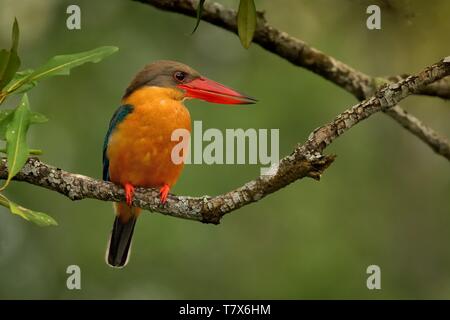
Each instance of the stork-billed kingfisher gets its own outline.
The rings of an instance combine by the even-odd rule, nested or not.
[[[127,264],[135,224],[141,209],[132,206],[134,187],[151,187],[160,189],[160,203],[164,205],[170,189],[176,182],[183,168],[183,163],[174,163],[171,158],[172,150],[178,142],[171,140],[172,132],[177,129],[185,129],[191,132],[191,121],[189,112],[183,104],[185,99],[195,98],[214,103],[227,104],[248,104],[257,101],[232,89],[204,77],[188,66],[174,61],[161,60],[150,64],[137,74],[126,90],[122,100],[122,104],[113,115],[104,141],[103,154],[103,179],[121,185],[125,190],[126,202],[114,203],[116,215],[106,255],[106,262],[113,267],[122,267]]]

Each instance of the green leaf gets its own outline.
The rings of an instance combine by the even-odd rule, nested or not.
[[[31,155],[42,155],[43,153],[43,151],[39,149],[30,149],[28,151],[30,156]],[[0,148],[0,153],[7,153],[7,149],[5,148]]]
[[[8,208],[12,213],[17,215],[28,221],[30,221],[40,226],[54,226],[58,225],[56,221],[50,216],[44,213],[31,210],[23,207],[11,201],[4,196],[0,194],[0,205]]]
[[[14,111],[12,119],[7,126],[6,133],[6,138],[7,144],[6,148],[7,152],[8,174],[6,182],[0,189],[0,191],[4,190],[8,185],[11,180],[20,170],[27,161],[29,154],[29,149],[26,140],[26,135],[30,124],[31,116],[31,112],[29,108],[29,103],[27,95],[25,93],[20,104]]]
[[[31,123],[33,124],[37,124],[44,123],[48,121],[48,118],[44,115],[38,112],[32,112],[31,115]],[[15,109],[4,109],[0,110],[0,122],[4,120],[6,118],[10,116],[14,113]]]
[[[12,119],[14,114],[15,109],[3,109],[1,110],[0,111],[0,140],[6,140],[6,132],[8,125]],[[30,118],[30,124],[40,124],[44,123],[48,121],[48,118],[44,115],[40,113],[36,112],[32,112]]]
[[[4,109],[0,110],[0,122],[1,122],[6,118],[10,116],[14,110],[15,109]]]
[[[191,34],[194,34],[196,31],[200,23],[201,19],[201,17],[203,10],[205,0],[200,0],[198,5],[197,8],[196,24]]]
[[[6,132],[8,125],[12,119],[13,117],[13,109],[7,109],[5,110],[1,110],[0,113],[0,139],[2,140],[6,140]]]
[[[241,0],[239,6],[237,18],[238,32],[239,37],[242,44],[245,48],[249,48],[250,44],[251,44],[256,27],[256,9],[255,5],[254,0]]]
[[[104,46],[88,51],[79,53],[64,55],[59,55],[52,58],[45,64],[37,69],[29,76],[29,80],[33,81],[38,79],[52,76],[57,75],[70,75],[70,69],[81,65],[85,63],[90,62],[96,63],[100,61],[104,58],[112,54],[119,49],[116,47],[108,46]]]
[[[118,50],[118,47],[104,46],[88,51],[79,53],[64,55],[59,55],[52,58],[45,64],[32,72],[27,76],[18,80],[14,85],[7,89],[9,93],[16,90],[23,85],[33,85],[33,82],[52,76],[59,75],[66,75],[70,74],[70,70],[85,63],[90,62],[96,63],[100,61],[104,58],[112,54]]]
[[[6,86],[13,78],[20,66],[20,59],[17,52],[18,47],[19,35],[19,30],[16,18],[14,21],[12,35],[12,45],[10,50],[0,50],[0,90]]]
[[[19,28],[17,19],[15,18],[14,20],[12,34],[12,46],[11,50],[17,52],[18,48],[19,36]]]
[[[41,124],[47,122],[48,122],[49,119],[44,115],[38,112],[31,112],[30,120],[30,124]]]
[[[3,92],[10,93],[14,91],[16,94],[23,93],[29,90],[35,86],[36,86],[37,82],[35,81],[28,82],[25,84],[23,83],[25,79],[31,75],[34,71],[33,69],[25,69],[25,70],[17,72],[16,73],[13,78],[8,85],[4,88]]]
[[[13,78],[20,66],[20,59],[16,52],[7,51],[2,49],[0,52],[0,90],[6,86]]]
[[[19,77],[14,81],[12,85],[7,87],[7,94],[17,90],[22,86],[26,86],[26,90],[28,90],[35,85],[35,82],[51,76],[60,75],[69,75],[72,68],[82,65],[88,62],[96,63],[100,61],[104,58],[116,52],[119,48],[111,46],[104,46],[92,50],[73,54],[59,55],[52,58],[42,66],[32,71],[27,70],[28,75]]]

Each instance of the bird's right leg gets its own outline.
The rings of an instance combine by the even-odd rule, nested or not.
[[[134,192],[134,186],[130,183],[127,182],[124,186],[125,192],[126,202],[129,207],[133,206],[132,205],[133,198]]]

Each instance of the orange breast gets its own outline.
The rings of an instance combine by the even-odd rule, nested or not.
[[[191,122],[188,110],[182,103],[182,93],[174,89],[151,87],[145,87],[136,91],[124,100],[122,104],[129,104],[134,106],[134,110],[119,124],[110,137],[107,153],[110,164],[109,171],[111,181],[120,184],[130,183],[135,186],[150,187],[160,187],[165,184],[173,186],[177,180],[183,168],[183,164],[174,164],[171,158],[172,149],[179,142],[171,140],[172,131],[181,128],[191,131]]]

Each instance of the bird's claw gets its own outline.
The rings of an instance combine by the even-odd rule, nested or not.
[[[131,207],[133,199],[134,192],[134,188],[132,184],[128,183],[126,183],[124,187],[125,188],[125,192],[126,202],[129,207]]]
[[[167,199],[168,193],[169,195],[170,188],[168,184],[164,184],[164,185],[160,190],[160,203],[164,205]]]

